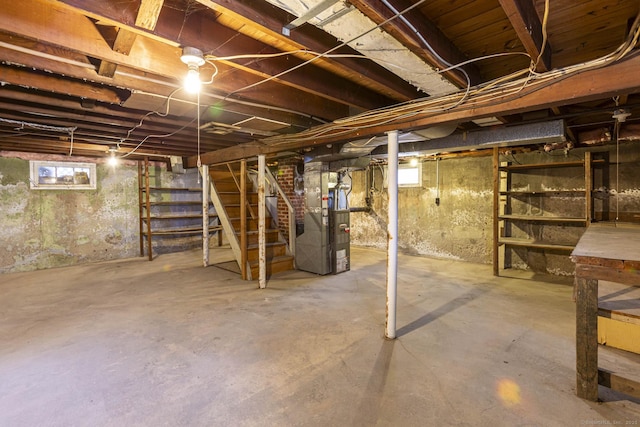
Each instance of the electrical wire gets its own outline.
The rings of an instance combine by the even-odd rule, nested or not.
[[[156,110],[146,113],[135,126],[128,130],[127,135],[118,142],[117,146],[119,150],[121,144],[128,140],[134,130],[142,126],[146,118],[155,114],[161,117],[165,117],[169,114],[170,108],[170,103],[176,93],[184,88],[180,87],[170,93],[164,103],[166,107],[164,112]],[[131,150],[119,157],[121,158],[125,158],[135,153],[149,138],[165,138],[173,136],[191,125],[196,120],[195,118],[184,125],[177,130],[173,132],[165,134],[148,135],[144,138]],[[197,119],[199,120],[200,111],[199,110],[199,100],[198,103],[198,115]],[[199,97],[199,91],[198,93],[198,99]],[[199,130],[198,135],[199,137]]]
[[[507,53],[490,55],[466,61],[462,63],[453,65],[443,59],[410,23],[403,15],[427,0],[422,0],[400,11],[385,2],[394,15],[372,28],[322,53],[315,52],[305,49],[267,54],[236,55],[221,57],[216,57],[212,55],[205,55],[205,61],[215,68],[209,82],[203,84],[211,84],[219,71],[214,61],[226,61],[249,58],[253,59],[270,58],[295,54],[304,54],[315,55],[311,58],[280,73],[231,92],[222,99],[226,100],[234,94],[273,80],[324,57],[328,58],[335,57],[352,57],[370,59],[362,55],[347,55],[341,54],[331,55],[332,52],[352,42],[378,28],[399,17],[413,29],[427,47],[447,68],[434,71],[440,74],[476,61],[515,53]],[[127,140],[135,129],[142,126],[144,119],[153,114],[157,114],[164,117],[168,114],[170,102],[173,96],[180,88],[178,88],[169,95],[166,102],[166,110],[164,114],[156,110],[148,113],[142,117],[139,123],[127,132],[126,137],[122,139],[121,143]],[[460,69],[467,80],[465,95],[443,110],[455,108],[462,103],[469,95],[471,88],[470,78],[464,69]],[[144,139],[131,151],[121,157],[127,157],[137,150],[147,139],[154,136],[150,135]],[[412,112],[403,118],[407,118],[418,113]],[[198,142],[198,160],[200,158],[199,140]],[[198,110],[198,123],[201,116]],[[390,61],[380,61],[391,63]]]
[[[528,74],[529,70],[522,70],[477,86],[472,89],[466,102],[470,108],[504,101],[508,97],[520,93],[526,82],[529,87],[526,93],[531,93],[557,81],[583,71],[604,67],[629,55],[638,41],[640,34],[640,28],[639,24],[640,14],[638,14],[632,26],[627,40],[611,53],[597,59],[543,73],[533,73],[523,79],[516,78],[523,74]],[[338,137],[349,133],[353,131],[395,122],[400,123],[407,118],[419,114],[442,112],[451,106],[446,103],[461,104],[460,98],[465,97],[466,91],[435,98],[423,98],[392,106],[370,111],[354,116],[338,120],[326,125],[322,125],[293,135],[282,135],[266,138],[262,140],[265,144],[274,145],[287,144],[296,141],[309,141],[328,134]]]
[[[427,0],[419,0],[419,1],[408,7],[401,12],[395,14],[382,22],[354,37],[350,39],[340,43],[321,54],[303,62],[280,73],[231,92],[226,96],[228,97],[238,92],[247,90],[270,81],[277,79],[284,75],[296,70],[317,60],[330,54],[335,51],[376,30],[402,15],[419,6]]]
[[[68,156],[71,156],[73,151],[74,137],[74,133],[75,129],[71,131],[70,136],[70,147]]]
[[[594,60],[541,73],[534,71],[545,50],[547,35],[546,29],[549,13],[549,0],[546,0],[542,25],[543,37],[543,45],[536,61],[531,61],[529,69],[520,70],[503,77],[475,86],[468,85],[465,90],[435,98],[423,98],[365,112],[361,114],[333,121],[298,133],[287,135],[279,135],[262,139],[260,142],[269,145],[280,145],[298,141],[308,141],[330,134],[336,138],[354,131],[392,123],[400,123],[414,116],[432,113],[439,113],[456,108],[465,103],[472,103],[469,108],[494,103],[499,99],[514,96],[523,91],[526,86],[530,87],[528,93],[541,89],[555,80],[567,77],[576,73],[605,66],[628,55],[638,42],[640,13],[636,17],[631,27],[628,38],[616,50],[609,54]],[[322,58],[331,58],[331,53],[412,10],[427,0],[420,0],[372,28],[322,53],[313,52],[306,49],[270,54],[241,55],[222,57],[206,55],[206,61],[215,68],[210,84],[219,71],[213,62],[217,60],[228,60],[250,58],[266,58],[299,53],[315,55],[314,57],[284,71],[255,83],[233,91],[226,95],[222,100],[226,100],[236,93],[246,90],[275,79]],[[481,60],[510,54],[529,55],[520,52],[494,54],[462,62],[436,72],[441,73]],[[166,102],[167,108],[164,115],[156,111],[148,113],[142,118],[139,124],[130,130],[121,142],[129,138],[132,131],[141,126],[145,118],[155,113],[163,116],[168,114],[170,100],[180,87],[169,95]],[[136,150],[149,138],[171,136],[192,124],[195,119],[177,131],[169,134],[147,136],[130,152],[123,157],[130,155]],[[528,75],[523,79],[518,77],[524,74]],[[435,55],[442,59],[436,52],[432,50]],[[364,56],[352,55],[359,58]]]

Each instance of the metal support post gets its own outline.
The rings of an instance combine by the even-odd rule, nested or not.
[[[387,227],[388,237],[387,274],[386,320],[385,338],[389,339],[396,339],[396,311],[397,289],[397,266],[398,244],[398,131],[391,131],[388,134],[388,223]]]

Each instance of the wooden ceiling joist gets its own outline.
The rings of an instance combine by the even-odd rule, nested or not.
[[[537,61],[536,71],[542,72],[551,70],[551,48],[548,42],[545,41],[543,35],[543,24],[537,14],[533,0],[499,0],[500,4],[505,12],[524,47],[534,62]]]
[[[62,49],[57,49],[55,57],[61,59],[56,62],[38,55],[51,50],[46,45],[26,39],[16,40],[17,36],[13,36],[12,41],[23,50],[18,50],[0,47],[0,57],[11,63],[38,70],[45,70],[89,83],[97,83],[110,84],[117,87],[127,87],[137,92],[159,94],[167,96],[179,86],[169,79],[163,85],[158,78],[152,79],[146,78],[143,72],[139,72],[129,67],[120,67],[121,73],[117,73],[112,79],[97,75],[93,64],[81,62],[76,53]],[[309,117],[281,111],[277,109],[264,108],[260,113],[265,119],[288,123],[295,128],[306,128],[318,123]],[[252,118],[256,113],[255,107],[247,106],[230,99],[222,103],[211,97],[207,87],[201,96],[203,104],[215,105],[216,111],[229,111]],[[64,100],[52,100],[48,102],[39,98],[37,102],[51,103],[54,107]],[[0,34],[0,42],[4,41],[5,37]],[[139,120],[140,112],[135,115]],[[181,99],[181,94],[177,94],[177,98]],[[36,96],[27,94],[21,96]],[[126,114],[124,111],[117,114]]]
[[[23,37],[41,39],[102,60],[106,60],[154,75],[158,75],[180,81],[187,68],[180,60],[181,50],[166,43],[158,43],[147,37],[140,37],[133,46],[131,55],[123,55],[113,51],[100,35],[92,23],[81,15],[70,15],[69,10],[42,3],[40,13],[31,13],[29,5],[18,2],[13,2],[0,9],[0,21],[7,22],[5,26],[8,30]],[[295,88],[289,88],[285,91],[280,83],[269,82],[260,86],[260,90],[246,91],[235,97],[267,106],[276,104],[292,111],[298,111],[302,114],[330,120],[348,115],[349,111],[347,106]],[[236,70],[229,70],[221,64],[222,75],[216,79],[215,89],[225,94],[233,93],[238,89],[262,80],[261,77]],[[148,62],[147,57],[155,58],[153,63]],[[206,69],[200,71],[205,74]]]
[[[212,164],[253,157],[259,154],[269,154],[319,145],[330,144],[366,138],[395,130],[407,130],[418,129],[445,123],[467,121],[478,118],[524,112],[611,97],[623,93],[640,93],[640,73],[636,72],[640,65],[640,55],[603,67],[559,78],[535,90],[525,91],[513,96],[495,99],[488,105],[469,103],[448,111],[439,113],[423,113],[412,116],[411,120],[353,129],[349,132],[341,131],[337,137],[329,132],[311,140],[302,140],[295,142],[278,143],[276,139],[271,139],[269,144],[256,142],[201,155],[201,161],[205,164]],[[196,158],[190,157],[186,165],[191,168],[195,163]]]
[[[165,0],[142,0],[140,6],[135,22],[135,26],[145,29],[150,30],[154,29]],[[112,47],[115,52],[125,55],[129,55],[137,34],[124,28],[118,28],[116,37]],[[118,65],[110,61],[102,60],[98,68],[98,74],[107,77],[113,77]]]
[[[328,51],[343,56],[339,58],[320,58],[315,63],[365,87],[375,90],[398,102],[415,98],[418,92],[415,87],[376,63],[362,59],[354,58],[350,56],[361,56],[358,52],[345,45],[335,49],[341,43],[334,37],[311,25],[304,25],[295,29],[288,36],[282,35],[282,28],[294,19],[292,15],[263,1],[247,0],[195,0],[199,3],[217,12],[224,12],[216,19],[220,22],[233,28],[238,32],[261,39],[265,38],[271,40],[281,51],[309,50],[315,52],[323,53]],[[306,59],[308,55],[298,54],[302,59]]]
[[[43,91],[73,96],[83,99],[86,98],[110,104],[120,104],[126,98],[123,98],[111,88],[95,86],[87,86],[85,83],[66,80],[48,75],[35,75],[23,69],[5,66],[0,65],[0,80],[6,84],[24,87],[35,88]]]
[[[437,69],[444,69],[454,64],[465,62],[469,59],[462,53],[457,48],[451,41],[446,38],[442,32],[421,13],[417,7],[410,10],[402,16],[386,23],[383,28],[397,39],[404,45]],[[379,25],[395,15],[396,13],[379,0],[350,0],[351,3],[374,22]],[[448,78],[460,87],[465,87],[469,84],[474,85],[481,81],[478,69],[472,63],[462,67],[468,76],[470,81],[458,70],[452,70],[443,74]],[[411,2],[404,0],[390,0],[389,3],[398,11],[402,11],[411,7]]]
[[[281,51],[259,41],[243,35],[215,21],[213,14],[190,14],[186,11],[168,7],[157,20],[155,28],[148,31],[168,43],[175,42],[182,46],[196,47],[204,52],[220,57],[234,56],[240,54],[252,55],[281,54]],[[348,104],[356,108],[369,109],[393,103],[393,99],[385,97],[350,81],[336,76],[312,64],[308,64],[302,69],[282,75],[276,80],[282,84],[313,95]],[[302,64],[304,61],[294,56],[272,58],[256,60],[251,58],[239,60],[224,61],[230,68],[237,68],[247,73],[256,75],[260,80],[272,77]],[[112,1],[90,2],[78,0],[64,0],[65,3],[74,5],[85,13],[100,17],[100,22],[116,22],[117,18],[122,17],[122,12],[118,12]],[[138,30],[136,26],[121,26],[119,32],[128,31],[132,33]],[[221,69],[219,75],[224,78],[225,70]],[[134,20],[130,16],[125,22]]]

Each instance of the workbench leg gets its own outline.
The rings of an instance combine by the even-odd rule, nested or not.
[[[577,382],[577,396],[587,400],[598,401],[598,351],[597,328],[598,304],[598,281],[593,279],[576,278],[576,360]]]

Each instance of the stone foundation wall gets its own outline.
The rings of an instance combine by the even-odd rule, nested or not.
[[[492,262],[493,174],[491,156],[443,159],[439,160],[439,183],[436,182],[436,161],[422,161],[422,186],[417,188],[399,188],[399,248],[406,253],[488,264]],[[620,162],[616,161],[616,146],[601,146],[589,148],[594,158],[608,158],[608,166],[594,166],[594,218],[598,220],[640,222],[640,142],[620,143]],[[371,212],[355,212],[351,214],[351,244],[386,248],[387,192],[383,185],[383,166],[371,166],[372,172],[367,183],[366,171],[353,171],[353,189],[349,197],[350,207],[364,207],[368,196],[371,201]],[[564,168],[541,169],[525,176],[512,176],[514,188],[574,190],[584,189],[584,173],[582,168]],[[559,275],[572,275],[575,268],[567,253],[518,248],[510,252],[511,267]],[[584,199],[564,196],[551,198],[521,198],[513,203],[514,213],[568,216],[580,216],[584,214]],[[513,236],[529,234],[544,240],[577,242],[585,228],[572,225],[526,224],[512,227]],[[584,158],[585,149],[575,149],[566,154],[562,151],[525,153],[501,157],[501,161],[510,161],[514,164],[578,160]],[[435,201],[438,192],[440,201],[438,206]]]
[[[30,175],[29,160],[96,162],[94,159],[69,158],[65,156],[48,156],[2,152],[0,156],[0,208],[2,219],[0,223],[0,273],[25,271],[70,265],[79,263],[137,256],[139,252],[137,170],[134,163],[126,164],[113,168],[103,163],[97,163],[97,188],[93,190],[31,190],[29,183]]]

